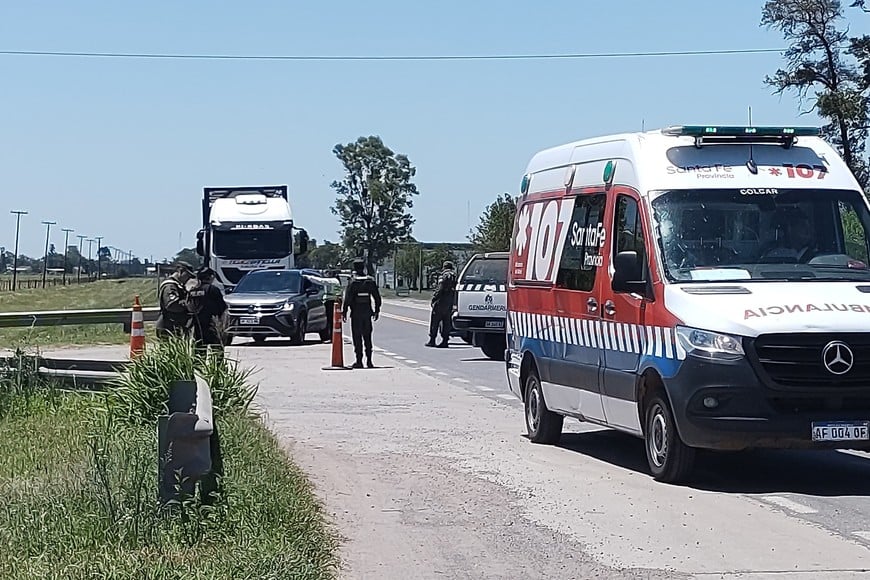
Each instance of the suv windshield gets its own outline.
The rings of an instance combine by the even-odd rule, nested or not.
[[[662,193],[651,203],[666,274],[671,281],[751,280],[870,280],[868,265],[868,235],[870,220],[862,195],[858,191],[814,189],[791,190],[746,188],[722,190],[679,190]]]
[[[249,230],[233,231],[226,231],[218,230],[213,233],[213,246],[215,255],[222,258],[249,259],[263,259],[284,258],[290,254],[291,240],[289,231],[285,229],[253,231]]]
[[[235,293],[285,293],[296,294],[300,293],[302,277],[298,271],[291,271],[274,270],[270,271],[257,271],[248,273],[239,283],[235,289]]]
[[[507,257],[493,257],[487,258],[482,257],[474,259],[465,271],[461,283],[500,284],[507,284],[508,261]]]

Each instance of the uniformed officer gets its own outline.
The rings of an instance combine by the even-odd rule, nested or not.
[[[188,292],[185,285],[194,277],[193,268],[188,263],[180,261],[176,263],[175,272],[160,284],[158,294],[160,313],[157,323],[157,333],[158,337],[164,338],[170,335],[187,335],[190,329],[190,315],[187,304]]]
[[[354,274],[346,290],[342,308],[342,320],[346,322],[348,310],[350,308],[353,341],[356,359],[351,368],[362,368],[363,348],[364,343],[368,368],[374,368],[372,360],[372,321],[378,319],[382,301],[376,282],[373,278],[365,274],[365,265],[362,259],[356,259],[353,264]],[[372,300],[374,300],[374,311],[372,307]]]
[[[188,304],[192,317],[193,335],[199,346],[206,346],[210,345],[222,347],[223,343],[218,328],[219,321],[228,307],[221,291],[214,283],[216,273],[211,269],[206,267],[197,272],[198,285],[189,292]]]
[[[457,278],[453,263],[448,260],[443,263],[443,268],[431,301],[431,313],[429,333],[429,341],[424,345],[429,347],[448,348],[449,338],[452,326],[451,318],[455,301],[455,291]],[[436,339],[440,329],[441,342],[436,345]]]

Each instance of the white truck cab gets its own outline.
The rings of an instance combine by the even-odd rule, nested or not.
[[[456,331],[472,344],[481,348],[484,354],[491,359],[503,361],[505,356],[505,323],[507,307],[507,294],[506,290],[509,252],[476,253],[466,264],[457,281],[457,302],[452,321]]]

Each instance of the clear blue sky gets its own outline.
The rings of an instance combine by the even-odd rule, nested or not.
[[[181,244],[191,246],[200,223],[199,206],[202,186],[289,184],[297,222],[318,240],[338,240],[330,182],[342,175],[332,146],[376,133],[395,151],[407,154],[418,169],[415,237],[426,240],[464,241],[481,210],[501,192],[516,193],[527,160],[538,149],[598,134],[684,123],[744,123],[751,104],[756,124],[814,124],[815,116],[799,118],[796,98],[773,96],[762,80],[780,64],[779,54],[545,61],[395,62],[292,62],[102,59],[0,56],[0,208],[5,216],[0,244],[12,248],[15,222],[8,209],[30,210],[22,221],[22,253],[41,255],[45,218],[89,236],[103,235],[105,244],[131,249],[140,256],[171,257]],[[0,50],[313,55],[396,55],[613,52],[782,47],[778,33],[759,28],[761,1],[718,2],[614,0],[607,2],[372,1],[368,2],[198,1],[109,2],[30,0],[4,3],[0,11]],[[59,229],[51,238],[60,249],[63,239]]]

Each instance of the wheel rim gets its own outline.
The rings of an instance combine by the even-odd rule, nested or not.
[[[650,457],[655,466],[660,468],[664,465],[667,458],[668,446],[668,427],[662,406],[657,404],[652,410],[647,443]]]
[[[538,428],[540,420],[541,400],[539,385],[535,379],[530,379],[530,386],[527,398],[527,422],[528,420],[530,430],[536,432]]]

